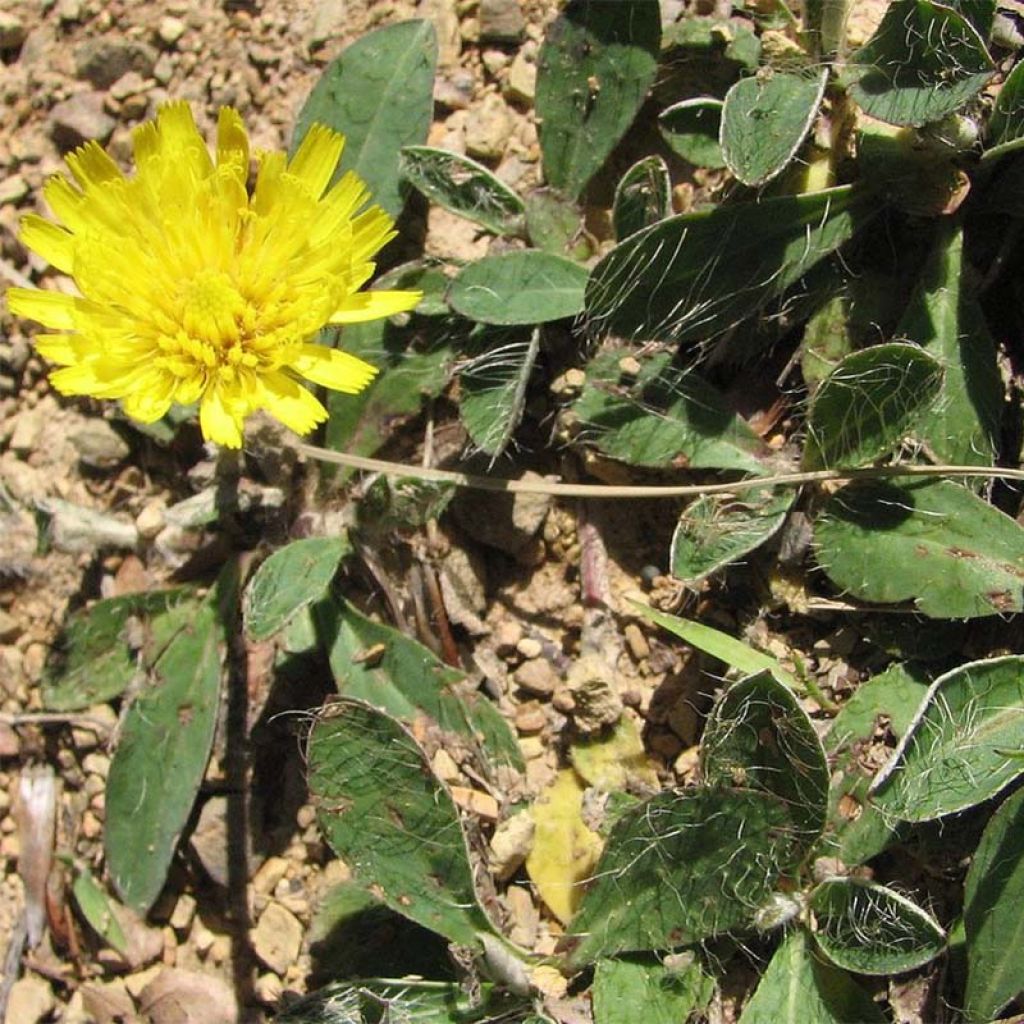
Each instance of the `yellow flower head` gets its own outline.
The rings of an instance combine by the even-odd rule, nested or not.
[[[38,337],[38,352],[62,367],[51,374],[52,383],[61,393],[122,400],[126,414],[146,423],[158,419],[175,403],[200,403],[200,426],[206,438],[229,447],[241,446],[243,419],[261,408],[301,435],[327,418],[327,412],[300,379],[351,394],[365,388],[377,370],[354,356],[312,342],[320,327],[382,318],[414,307],[421,293],[405,291],[358,291],[374,273],[373,255],[394,235],[392,219],[376,205],[362,210],[369,197],[362,180],[349,171],[328,191],[345,139],[322,125],[313,125],[290,161],[283,152],[259,153],[255,188],[248,194],[249,145],[239,113],[226,107],[220,111],[215,161],[210,155],[185,102],[167,104],[134,132],[135,176],[127,179],[98,144],[89,142],[66,159],[75,182],[57,175],[46,183],[44,196],[64,227],[32,214],[23,220],[21,238],[26,245],[74,280],[81,296],[14,287],[7,293],[11,310],[59,332]]]

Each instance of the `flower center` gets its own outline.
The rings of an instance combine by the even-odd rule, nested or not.
[[[180,303],[181,326],[190,338],[207,343],[226,354],[225,350],[234,347],[240,340],[242,324],[248,305],[227,274],[216,270],[204,270],[182,285]]]

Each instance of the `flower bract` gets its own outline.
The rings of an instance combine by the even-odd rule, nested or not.
[[[35,339],[38,352],[58,365],[50,380],[61,393],[121,400],[126,414],[145,423],[162,417],[174,403],[198,403],[200,425],[205,438],[229,447],[240,447],[244,418],[262,408],[299,434],[306,434],[328,414],[304,381],[353,394],[366,387],[377,370],[351,354],[315,342],[321,327],[377,319],[413,308],[420,292],[360,290],[375,272],[374,256],[394,234],[392,220],[380,207],[369,206],[366,185],[351,171],[331,185],[344,143],[341,134],[313,124],[290,160],[283,152],[258,153],[255,183],[249,191],[250,145],[239,113],[226,107],[219,112],[215,157],[210,155],[185,102],[167,104],[134,132],[135,174],[127,178],[96,142],[87,143],[66,158],[73,180],[59,174],[46,183],[44,195],[60,224],[29,214],[22,223],[21,239],[31,249],[73,279],[80,295],[14,287],[7,292],[11,311],[54,330]]]

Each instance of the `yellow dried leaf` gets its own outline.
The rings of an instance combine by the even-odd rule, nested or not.
[[[526,860],[527,871],[542,899],[554,916],[564,924],[572,918],[582,894],[581,883],[590,876],[602,850],[603,843],[599,836],[585,825],[582,818],[583,783],[573,769],[562,769],[549,787],[539,796],[532,809],[535,826],[533,847]]]
[[[606,737],[573,744],[570,751],[571,760],[576,770],[586,783],[605,791],[620,791],[629,788],[644,790],[658,790],[659,784],[658,777],[645,752],[640,732],[634,719],[625,714]]]

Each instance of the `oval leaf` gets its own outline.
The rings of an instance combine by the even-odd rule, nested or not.
[[[770,71],[767,67],[754,76],[741,79],[731,87],[725,98],[720,127],[721,153],[728,168],[740,181],[752,186],[762,185],[780,174],[793,158],[810,130],[820,106],[829,70],[823,67],[815,76]]]
[[[989,799],[1024,772],[1024,760],[1019,755],[1024,746],[1024,656],[1009,656],[965,664],[937,678],[927,692],[909,731],[905,734],[889,763],[873,782],[874,800],[885,814],[907,821],[926,821],[963,810]]]
[[[849,483],[830,499],[813,527],[817,560],[833,583],[845,593],[869,602],[892,603],[913,600],[919,610],[932,618],[969,618],[1020,611],[1024,605],[1024,528],[959,484],[948,481],[879,482]]]
[[[869,115],[891,124],[920,126],[935,121],[961,108],[983,88],[994,72],[994,67],[980,36],[968,19],[950,7],[924,0],[894,0],[888,7],[881,23],[870,40],[849,57],[840,77],[859,106]]]
[[[540,122],[540,138],[545,180],[576,199],[635,118],[656,73],[662,21],[657,0],[619,0],[614,4],[571,0],[549,28],[539,54],[535,106]]]
[[[721,128],[723,101],[712,98],[696,98],[678,102],[662,111],[658,119],[658,126],[662,136],[673,152],[695,166],[713,169],[724,167],[726,163],[719,140]]]
[[[471,320],[498,325],[536,324],[575,316],[582,311],[588,272],[584,267],[566,258],[538,250],[520,250],[483,258],[467,266],[452,283],[448,298],[451,305],[457,312]]]
[[[578,943],[571,956],[576,965],[627,950],[656,950],[691,944],[733,929],[752,927],[759,908],[768,902],[780,875],[793,869],[806,853],[805,835],[785,801],[764,793],[742,790],[701,789],[662,793],[622,815],[614,825],[588,891],[570,928]]]
[[[635,1024],[638,1020],[646,1024],[679,1024],[692,1019],[692,1015],[705,1009],[714,995],[714,982],[695,957],[685,966],[671,968],[662,963],[633,960],[601,960],[596,966],[591,994],[593,1008],[594,1024]]]
[[[515,234],[522,230],[525,207],[518,195],[487,168],[468,157],[445,150],[424,146],[405,146],[401,152],[401,172],[408,181],[430,200],[456,214],[471,220],[496,234]]]
[[[819,386],[809,410],[803,463],[807,469],[861,466],[891,452],[910,431],[920,416],[934,403],[942,384],[942,366],[918,346],[905,343],[889,343],[862,350],[845,357]]]
[[[715,706],[707,721],[700,748],[702,777],[707,785],[738,785],[772,794],[786,801],[793,817],[805,831],[808,843],[816,841],[824,826],[827,812],[830,775],[823,747],[807,713],[802,709],[792,691],[765,670],[731,685]]]
[[[586,309],[590,327],[597,334],[611,333],[628,338],[706,342],[754,313],[800,279],[812,266],[846,242],[879,207],[848,186],[819,192],[716,207],[710,210],[670,217],[620,243],[594,267],[586,289]]]
[[[669,213],[671,197],[671,184],[667,166],[660,156],[651,156],[638,161],[623,176],[616,188],[613,207],[613,221],[616,237],[620,240],[663,219]]]
[[[405,192],[400,173],[400,152],[404,146],[425,143],[433,114],[433,83],[437,60],[437,38],[431,21],[410,20],[371,31],[349,46],[324,71],[301,110],[296,123],[292,149],[296,149],[311,125],[317,122],[343,134],[347,141],[334,177],[336,181],[345,171],[353,170],[369,185],[373,201],[395,218],[405,203]]]
[[[419,745],[401,724],[382,711],[353,700],[345,700],[329,707],[312,728],[308,745],[309,787],[317,802],[320,827],[331,846],[350,868],[354,879],[394,911],[459,944],[476,948],[478,932],[490,930],[490,924],[477,902],[465,839],[457,810],[446,787],[433,774]]]
[[[1019,910],[1024,903],[1024,789],[1018,789],[999,808],[988,822],[967,873],[964,901],[964,922],[966,933],[968,975],[965,993],[966,1017],[971,1022],[988,1022],[998,1017],[1001,1009],[1024,989],[1024,959],[1020,956],[1024,942],[1024,917]]]
[[[309,538],[295,541],[272,553],[257,569],[247,587],[243,609],[246,632],[256,641],[266,640],[285,628],[294,616],[324,595],[341,562],[352,550],[347,536],[330,538]]]
[[[896,974],[919,967],[938,956],[946,946],[946,934],[933,918],[910,900],[888,888],[859,878],[832,878],[817,886],[809,900],[815,923],[814,933],[818,946],[835,965],[863,974],[876,975]]]

